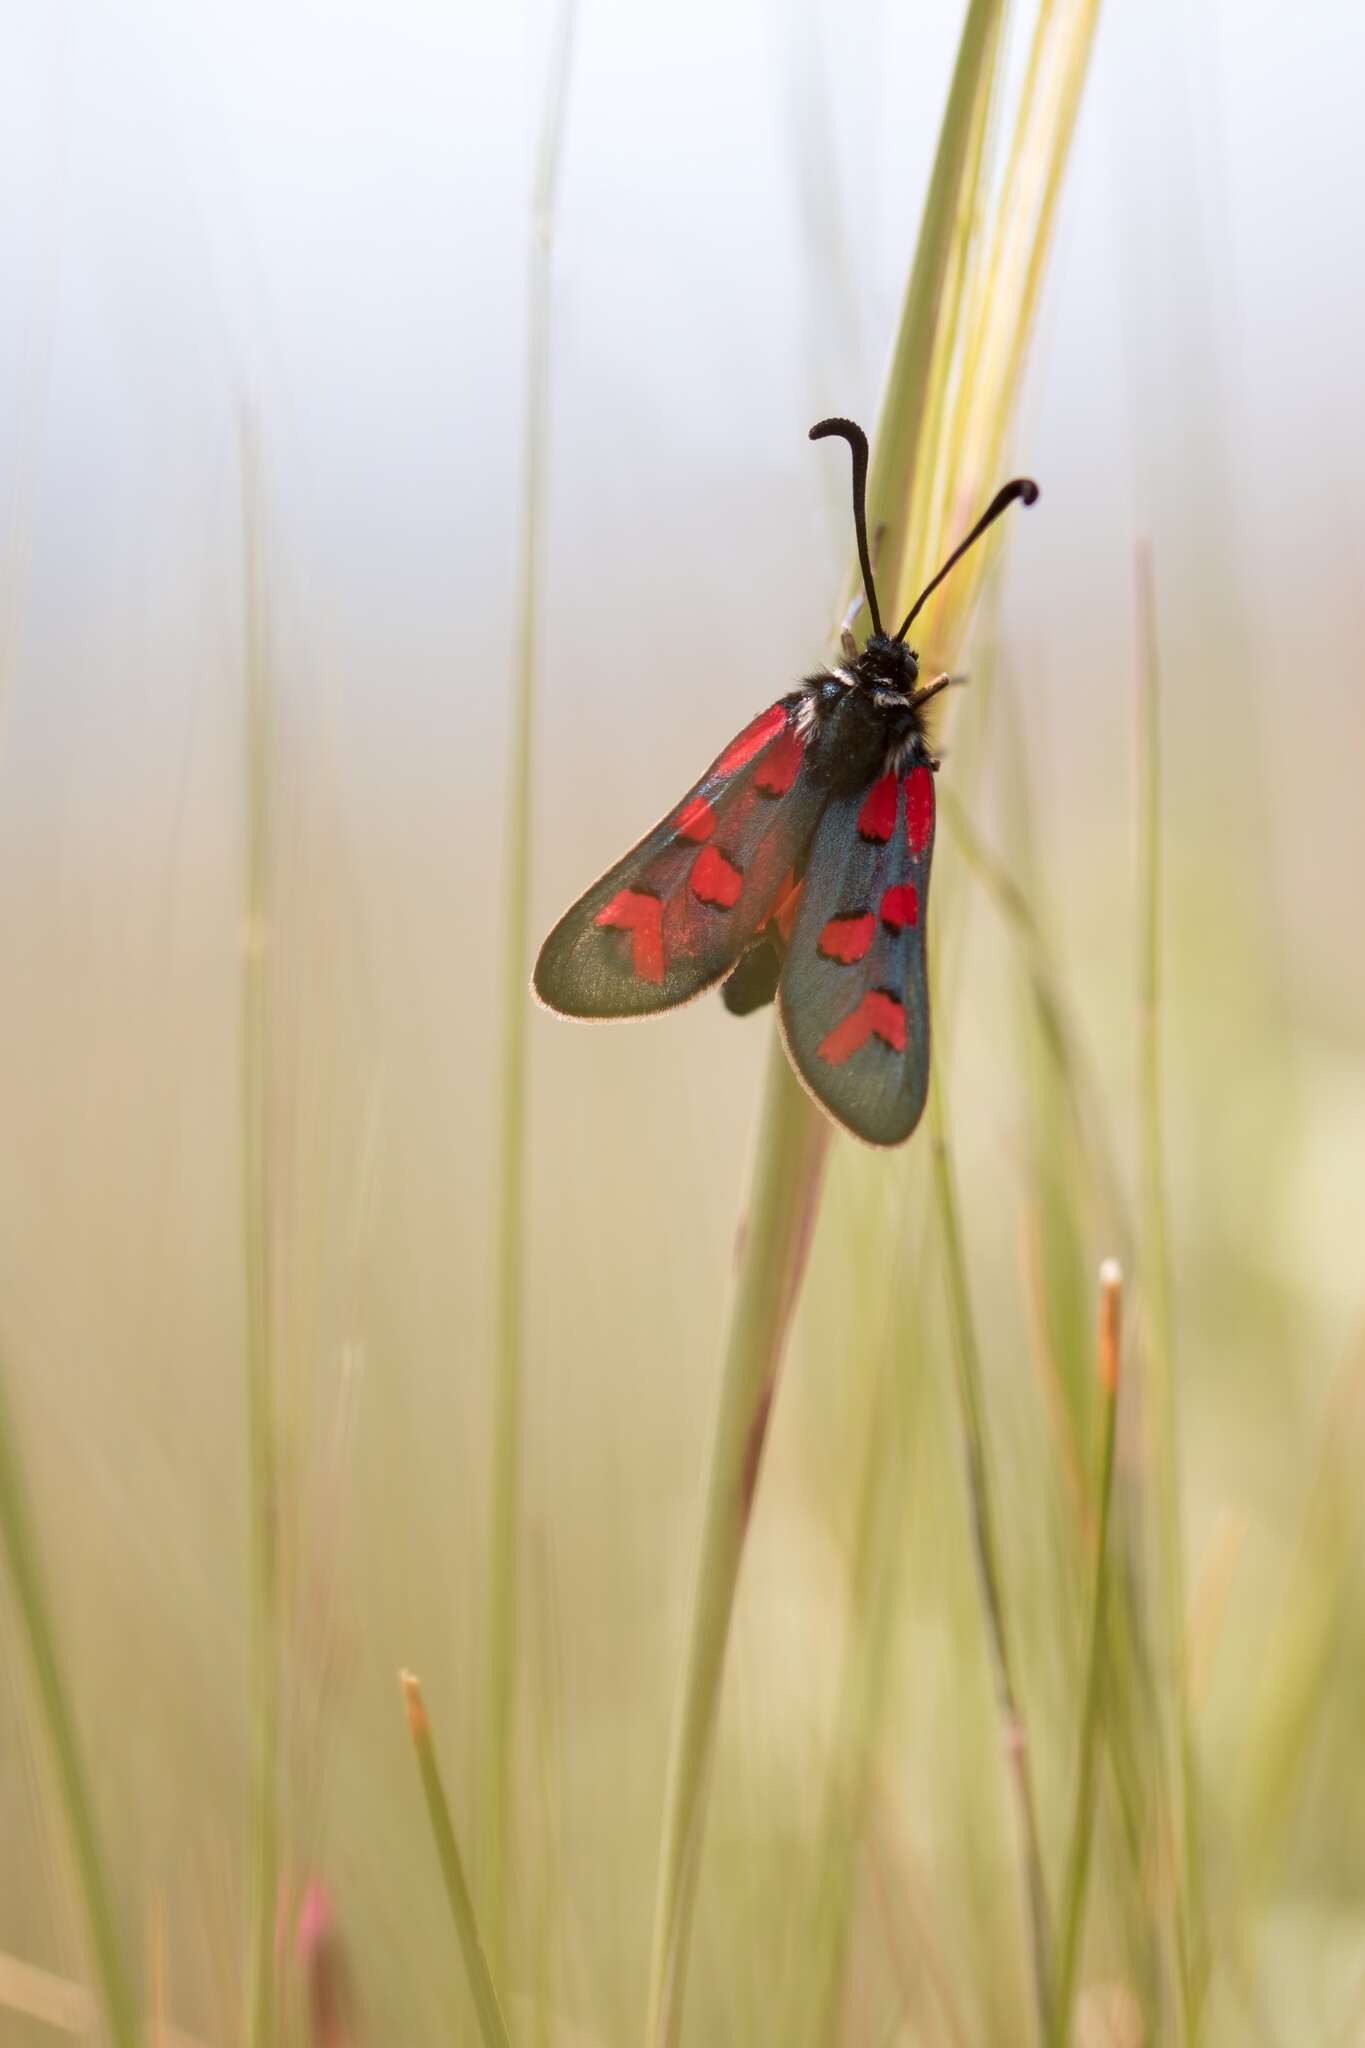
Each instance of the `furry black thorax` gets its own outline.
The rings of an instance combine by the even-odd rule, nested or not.
[[[919,691],[917,658],[912,650],[884,635],[872,635],[860,652],[838,667],[808,677],[790,700],[797,712],[798,729],[808,734],[807,759],[810,772],[826,783],[833,795],[849,794],[885,773],[903,774],[919,762],[935,767]]]

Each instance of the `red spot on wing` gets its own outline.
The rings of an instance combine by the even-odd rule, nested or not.
[[[875,930],[875,921],[869,912],[832,918],[825,924],[818,941],[818,951],[826,957],[841,964],[851,964],[863,958],[871,945]]]
[[[858,831],[864,839],[885,842],[890,839],[896,821],[897,793],[896,778],[888,773],[872,785],[861,807],[858,818]]]
[[[906,926],[914,926],[918,923],[919,913],[918,891],[913,883],[892,885],[883,893],[879,913],[882,920],[892,931],[898,932]]]
[[[804,881],[795,881],[790,870],[779,890],[771,917],[784,944],[789,944],[796,917]]]
[[[801,767],[804,751],[803,741],[790,728],[769,750],[755,774],[755,784],[763,794],[773,797],[785,795],[791,788]]]
[[[632,969],[639,979],[655,984],[662,983],[664,976],[664,952],[662,940],[662,905],[658,898],[650,894],[628,890],[621,891],[596,914],[595,923],[601,927],[629,930],[632,934]]]
[[[906,1040],[904,1007],[898,997],[886,990],[873,990],[864,995],[854,1011],[829,1033],[819,1047],[819,1056],[831,1064],[841,1064],[856,1053],[874,1034],[894,1052],[903,1052]]]
[[[687,802],[679,815],[674,828],[677,837],[693,842],[704,842],[714,829],[715,819],[713,808],[705,798],[696,795]]]
[[[917,854],[923,850],[933,826],[934,816],[934,797],[932,772],[923,765],[916,767],[906,779],[906,825],[907,843],[912,854]]]
[[[693,893],[705,904],[727,909],[733,906],[741,893],[743,875],[717,847],[707,845],[697,856],[691,868],[690,885]]]
[[[786,723],[787,713],[782,704],[776,704],[758,716],[735,739],[716,763],[713,773],[724,776],[732,774],[749,762]]]

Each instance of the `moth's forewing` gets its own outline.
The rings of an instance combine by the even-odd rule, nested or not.
[[[875,1145],[896,1145],[912,1133],[924,1108],[928,1082],[930,1029],[924,929],[935,825],[934,778],[922,762],[900,777],[884,776],[866,790],[829,802],[810,848],[801,898],[779,989],[779,1014],[790,1058],[815,1096],[846,1128]]]
[[[805,734],[796,722],[797,697],[772,705],[737,736],[673,810],[565,913],[547,938],[536,964],[533,987],[545,1005],[567,1016],[600,1020],[650,1014],[687,1002],[724,977],[756,939],[804,857],[826,797],[807,768]]]

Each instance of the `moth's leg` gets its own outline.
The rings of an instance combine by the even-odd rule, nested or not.
[[[956,679],[945,671],[929,683],[919,688],[914,694],[912,702],[917,710],[944,690],[951,686]]]
[[[855,660],[859,651],[852,627],[866,600],[861,588],[855,595],[841,623],[839,634],[841,649],[846,660]]]

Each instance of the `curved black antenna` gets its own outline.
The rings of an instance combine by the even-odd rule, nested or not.
[[[863,431],[855,422],[837,417],[823,420],[809,429],[809,439],[814,440],[837,435],[848,441],[852,454],[853,476],[853,504],[859,561],[874,634],[881,637],[882,629],[873,577],[867,533],[865,496],[869,454],[868,441]]]
[[[940,570],[921,593],[895,636],[896,642],[903,642],[909,627],[929,597],[959,560],[1011,503],[1020,500],[1026,505],[1032,505],[1039,496],[1038,486],[1031,479],[1019,478],[1008,483],[1001,489],[968,535],[950,555]]]

